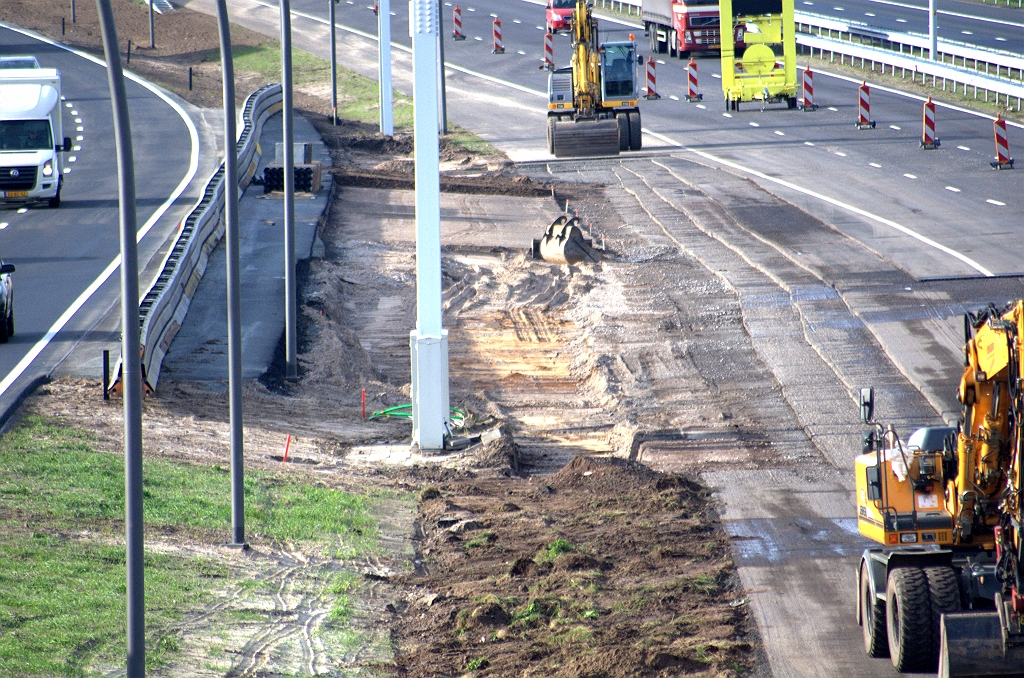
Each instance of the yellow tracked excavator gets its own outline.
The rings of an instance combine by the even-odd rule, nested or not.
[[[573,52],[570,66],[550,72],[548,83],[549,106],[547,122],[548,151],[557,157],[616,155],[621,151],[641,149],[641,121],[638,103],[640,97],[636,65],[644,62],[638,55],[632,34],[629,41],[598,43],[597,20],[592,16],[591,5],[585,0],[577,0],[574,12],[569,22]]]
[[[899,671],[938,671],[940,676],[1024,676],[1024,554],[1022,492],[1024,488],[1024,365],[1020,351],[1024,340],[1024,301],[1015,301],[1002,310],[993,307],[965,316],[965,364],[957,395],[963,409],[958,426],[920,428],[903,443],[891,424],[885,427],[873,420],[873,389],[860,390],[861,418],[874,427],[864,434],[862,452],[855,464],[859,532],[882,545],[865,551],[859,564],[858,620],[862,627],[865,649],[872,657],[888,656]]]

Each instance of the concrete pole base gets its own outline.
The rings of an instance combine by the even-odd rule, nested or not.
[[[448,353],[448,330],[441,330],[441,336],[426,336],[415,330],[410,333],[411,363],[411,393],[413,422],[412,445],[424,454],[438,453],[443,450],[450,431]]]

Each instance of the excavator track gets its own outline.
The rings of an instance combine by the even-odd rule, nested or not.
[[[553,152],[556,158],[569,157],[618,155],[620,147],[619,134],[619,126],[614,118],[610,119],[569,121],[555,122],[551,128]]]

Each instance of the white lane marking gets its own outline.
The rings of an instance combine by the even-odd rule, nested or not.
[[[901,18],[897,18],[896,21],[900,23],[907,23],[907,20]]]
[[[29,208],[21,207],[23,208],[19,208],[17,211],[18,214],[22,214],[27,213],[28,209]]]
[[[482,37],[476,36],[474,36],[474,40],[478,41],[482,41]]]
[[[491,13],[490,16],[494,18],[497,18],[498,16],[497,14],[493,13]]]
[[[880,164],[872,162],[873,163],[869,163],[869,166],[876,168],[880,168],[882,167]]]
[[[961,33],[961,34],[966,35],[973,35],[973,32],[971,31],[962,30]]]
[[[466,9],[471,12],[475,12],[476,11],[475,8],[470,8],[472,7]]]
[[[76,137],[76,141],[83,141],[84,139],[84,137],[80,135],[79,135],[77,136]]]
[[[899,126],[894,125],[890,125],[890,128],[897,131],[901,131],[901,127]]]
[[[781,131],[775,129],[774,134],[780,136],[785,136],[785,133]]]
[[[73,104],[71,103],[65,103],[65,106],[68,108],[72,108],[73,106]]]
[[[753,122],[752,121],[748,123],[748,124],[753,127],[760,127],[759,123]]]
[[[7,222],[0,222],[0,230],[5,229],[9,226],[9,223]]]
[[[907,173],[906,172],[903,176],[910,179],[917,179],[917,176],[912,174]]]
[[[844,8],[840,7],[834,7],[833,9],[836,11],[845,11]]]
[[[397,13],[393,12],[389,12],[390,15],[393,16],[397,16]]]
[[[704,110],[706,109],[706,106],[702,104],[698,104],[697,103],[696,108]]]
[[[995,39],[996,41],[1005,42],[1007,41],[1007,39],[1002,37],[995,37]]]
[[[73,145],[73,150],[77,152],[81,151],[81,146],[79,145],[75,145],[74,147]]]
[[[666,62],[662,60],[658,59],[660,60],[656,60],[656,63],[660,65],[665,65]]]
[[[675,95],[670,95],[669,98],[674,101],[679,101],[679,97]]]
[[[835,151],[834,154],[840,157],[847,157],[847,154],[843,153],[844,152]]]
[[[191,144],[190,163],[185,175],[166,201],[158,207],[137,233],[137,241],[141,241],[186,189],[199,170],[199,131],[183,109],[153,84],[129,72],[125,72],[124,77],[144,87],[166,103],[180,116],[189,132]],[[6,392],[77,312],[120,266],[120,253],[108,266],[79,296],[62,314],[7,375],[0,382],[0,395]],[[105,68],[107,63],[99,58],[6,23],[0,22],[1,27],[64,50]],[[71,168],[64,167],[63,174],[71,173]]]
[[[812,142],[806,141],[805,140],[804,145],[812,147],[816,145]]]
[[[957,146],[957,149],[965,151],[969,151],[971,150],[970,148],[966,146],[960,145],[961,146]]]
[[[77,116],[79,115],[78,111],[77,111],[73,109],[72,108],[71,113],[73,116]]]
[[[777,184],[890,227],[955,258],[987,277],[994,276],[990,271],[968,257],[896,222],[822,194],[779,178],[774,177],[698,149],[686,147],[667,136],[644,129],[644,132],[681,149],[717,163],[730,167],[769,182]],[[656,164],[671,170],[655,160]]]
[[[810,1],[806,0],[804,0],[803,5],[813,6],[814,3]]]
[[[526,55],[526,52],[518,49],[517,54],[522,55]]]
[[[721,79],[721,75],[716,73],[712,73],[712,77],[717,79]]]
[[[77,161],[77,156],[70,156],[67,159],[69,160],[67,161],[73,163]]]
[[[75,131],[82,132],[84,131],[84,127],[82,126],[78,126]]]
[[[885,86],[874,82],[869,84],[872,89],[922,102],[926,101],[927,97]],[[937,107],[989,120],[995,120],[995,116],[985,113],[938,101],[934,101]],[[863,79],[846,76],[831,72],[819,71],[821,75],[860,85]],[[1014,121],[1004,119],[1008,126],[1024,129],[1024,124]],[[867,0],[873,2],[878,2],[881,0]]]
[[[945,189],[952,192],[959,193],[962,191],[958,188],[953,186],[946,186]]]
[[[80,118],[75,118],[74,122],[77,124],[81,124],[82,123],[82,119]]]
[[[523,23],[521,21],[516,19],[517,20],[513,20],[513,23],[515,24],[519,24]]]
[[[354,4],[353,0],[347,0],[347,4],[350,5],[354,5]]]
[[[833,112],[838,112],[838,109],[830,106],[826,109]]]
[[[1006,203],[997,200],[991,199],[987,199],[986,202],[997,206],[1005,206]]]
[[[871,17],[875,17],[876,15],[876,14],[869,12],[865,12],[865,16]]]
[[[539,30],[545,30],[544,27],[540,26],[536,26],[536,29]]]
[[[726,113],[721,114],[725,117],[730,118],[734,117],[731,114],[726,112]]]

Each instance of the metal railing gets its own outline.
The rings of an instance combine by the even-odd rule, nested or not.
[[[178,236],[166,257],[157,278],[140,302],[142,363],[146,384],[155,390],[163,360],[175,335],[183,322],[191,301],[208,264],[210,255],[224,233],[224,166],[222,162],[208,181],[202,197],[181,224]],[[236,147],[240,172],[239,188],[244,189],[252,179],[261,155],[259,140],[265,120],[281,109],[282,94],[280,84],[272,84],[259,89],[248,97],[243,108],[243,125]]]

